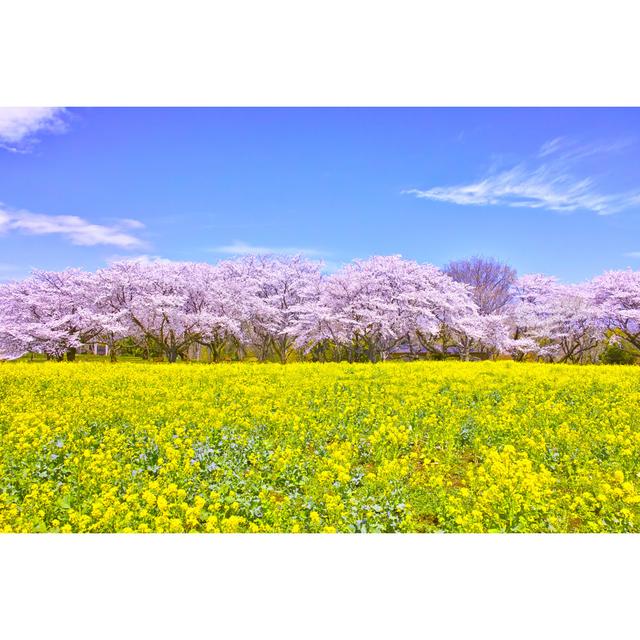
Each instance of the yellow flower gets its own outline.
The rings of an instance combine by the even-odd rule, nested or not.
[[[155,505],[156,501],[156,497],[154,494],[147,490],[145,490],[142,495],[143,498],[147,504],[147,505],[151,506]]]
[[[174,518],[170,520],[169,527],[169,531],[173,533],[178,533],[183,532],[183,528],[181,520],[176,518]]]
[[[81,361],[69,366],[45,363],[0,363],[0,412],[3,434],[0,444],[0,471],[5,489],[0,498],[0,532],[42,531],[105,532],[125,531],[268,532],[343,530],[488,532],[605,531],[640,532],[640,497],[632,463],[640,445],[640,434],[635,427],[638,401],[637,368],[505,362],[386,362],[378,365],[297,363],[257,366],[245,363],[210,366],[195,364],[162,365],[123,362],[113,366]]]

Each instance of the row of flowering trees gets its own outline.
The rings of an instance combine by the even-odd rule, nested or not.
[[[331,275],[322,274],[322,265],[302,257],[252,256],[216,263],[120,261],[94,273],[71,268],[61,272],[35,271],[25,280],[0,284],[0,359],[12,359],[33,351],[57,359],[74,359],[77,350],[97,342],[108,345],[113,360],[125,343],[162,353],[169,362],[187,358],[197,350],[205,350],[212,361],[253,357],[286,362],[295,356],[318,360],[379,361],[402,352],[407,357],[457,357],[464,359],[509,355],[516,359],[535,358],[563,362],[592,362],[610,339],[620,339],[640,350],[640,271],[610,271],[580,286],[562,284],[552,277],[531,274],[509,282],[499,304],[485,305],[487,287],[461,282],[453,269],[450,275],[433,266],[390,255],[354,261]]]

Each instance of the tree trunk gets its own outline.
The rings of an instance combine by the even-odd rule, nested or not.
[[[221,361],[223,347],[217,342],[212,342],[208,344],[209,356],[209,362],[213,362],[218,363]]]
[[[287,348],[286,339],[282,339],[278,340],[274,340],[273,343],[274,349],[279,359],[281,364],[286,364],[287,360]]]
[[[76,357],[77,349],[75,347],[69,348],[66,353],[66,355],[67,361],[71,362],[75,361]]]

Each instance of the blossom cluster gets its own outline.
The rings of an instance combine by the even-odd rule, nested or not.
[[[172,366],[126,363],[114,368],[103,362],[67,364],[18,362],[0,365],[0,532],[640,532],[640,433],[637,408],[640,397],[640,380],[635,368],[490,362],[341,363],[276,365],[226,364],[215,367],[179,363]]]

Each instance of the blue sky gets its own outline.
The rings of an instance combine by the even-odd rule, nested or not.
[[[300,252],[325,261],[330,270],[351,259],[376,254],[396,254],[441,266],[449,260],[480,254],[510,262],[520,273],[539,272],[557,275],[565,281],[580,281],[610,268],[640,268],[640,109],[524,109],[226,108],[222,109],[148,108],[71,108],[67,109],[0,109],[0,279],[26,276],[31,267],[55,269],[78,265],[93,270],[118,257],[156,256],[178,260],[210,261],[251,251]]]

